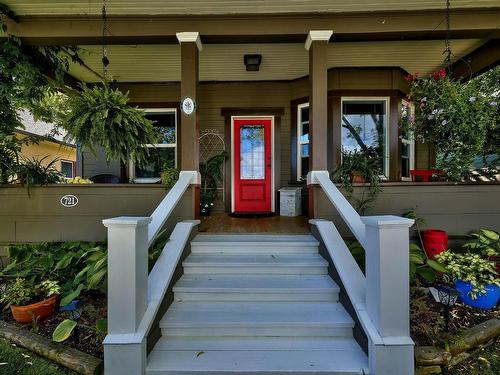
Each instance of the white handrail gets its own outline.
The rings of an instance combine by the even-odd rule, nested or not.
[[[318,183],[322,188],[324,192],[348,226],[356,238],[364,248],[365,245],[366,229],[360,215],[356,211],[345,197],[330,179],[328,172],[324,173],[326,171],[320,171],[318,172],[312,172],[313,183]]]
[[[151,246],[163,226],[170,216],[190,184],[196,184],[199,180],[199,173],[195,171],[181,171],[178,180],[168,193],[160,203],[151,216],[151,222],[148,226],[148,246]]]

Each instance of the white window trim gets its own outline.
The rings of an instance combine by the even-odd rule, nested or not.
[[[175,143],[167,144],[146,144],[145,146],[149,148],[175,148],[174,156],[175,160],[174,166],[177,167],[177,153],[178,131],[178,127],[177,108],[147,108],[143,110],[148,114],[153,114],[174,113],[175,133]],[[135,178],[135,164],[131,158],[129,161],[129,178],[130,182],[137,183],[156,183],[162,180],[160,177],[148,178]]]
[[[341,97],[341,101],[340,120],[342,124],[343,109],[343,105],[345,101],[373,101],[377,100],[380,101],[384,101],[385,105],[384,138],[384,168],[383,175],[379,177],[384,180],[388,180],[389,176],[390,161],[389,144],[389,131],[390,117],[390,97],[386,96],[371,96],[361,97],[358,96],[354,97]],[[343,148],[342,141],[342,134],[341,137],[341,152]]]
[[[307,144],[309,145],[309,141],[301,141],[302,129],[302,125],[307,121],[302,121],[301,114],[301,109],[309,107],[309,102],[305,103],[297,105],[297,145],[296,143],[297,151],[297,165],[296,169],[297,175],[297,182],[303,182],[302,175],[302,157],[301,153],[302,149],[301,145]],[[310,122],[308,119],[307,123],[310,124]],[[311,151],[309,147],[309,155]]]
[[[409,170],[415,169],[415,140],[413,132],[410,132],[408,138],[401,138],[401,143],[409,145]],[[414,113],[414,105],[410,103],[406,100],[402,100],[402,106],[405,102],[407,104],[410,111],[411,112],[407,115],[413,115]],[[412,181],[411,175],[407,177],[401,177],[402,182],[403,181]]]
[[[65,159],[61,159],[60,161],[61,165],[61,174],[62,172],[62,167],[63,163],[66,163],[71,164],[71,171],[72,176],[70,177],[66,177],[65,175],[64,179],[68,179],[75,178],[76,170],[75,172],[76,162],[74,161]]]

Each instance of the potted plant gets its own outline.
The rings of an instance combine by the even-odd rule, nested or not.
[[[215,196],[214,191],[209,190],[207,191],[202,191],[200,194],[200,215],[203,216],[209,216],[210,212],[214,205]]]
[[[223,164],[228,156],[227,152],[224,151],[219,154],[210,157],[206,162],[200,163],[201,186],[200,201],[200,216],[206,216],[210,215],[210,211],[213,207],[217,196],[218,187],[223,184]]]
[[[0,300],[1,303],[7,304],[10,308],[13,316],[15,320],[21,323],[27,323],[44,319],[53,314],[57,306],[60,291],[60,287],[56,281],[47,280],[35,286],[25,279],[18,278],[13,282],[8,284],[6,289]]]
[[[382,173],[380,165],[380,159],[374,149],[367,149],[363,151],[354,150],[349,152],[345,151],[342,154],[342,164],[333,173],[333,179],[342,183],[342,185],[348,193],[348,198],[353,200],[354,205],[360,214],[364,214],[368,209],[368,205],[374,201],[381,190],[380,185],[380,177]],[[354,196],[353,183],[363,183],[368,184],[361,188],[361,194],[358,196]]]
[[[445,277],[449,276],[455,284],[456,289],[460,292],[460,298],[465,304],[482,309],[490,309],[495,307],[500,299],[500,278],[498,278],[495,263],[487,259],[478,254],[469,253],[458,254],[448,250],[436,255],[436,259],[445,265],[448,273]]]
[[[179,171],[175,168],[168,167],[164,166],[163,172],[161,174],[161,179],[164,186],[168,189],[173,187],[178,180],[179,178]]]

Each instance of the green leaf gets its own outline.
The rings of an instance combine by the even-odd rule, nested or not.
[[[85,285],[81,284],[79,285],[78,285],[77,289],[71,292],[61,299],[60,304],[60,306],[65,306],[75,299],[79,296]]]
[[[425,267],[420,267],[422,268],[418,268],[416,272],[425,279],[430,282],[434,282],[436,278],[436,274],[435,273],[431,268]]]
[[[494,231],[485,229],[481,229],[481,233],[488,238],[494,241],[498,241],[500,237],[499,233],[498,233]]]
[[[418,264],[418,265],[422,265],[425,263],[425,259],[422,255],[418,254],[415,254],[411,253],[409,258],[411,263]]]
[[[415,264],[414,263],[410,263],[410,282],[414,282],[416,277],[416,270],[417,268]]]
[[[447,273],[447,268],[442,264],[436,261],[429,259],[428,258],[427,263],[430,267],[436,271],[444,273]]]
[[[107,318],[101,318],[96,321],[96,329],[100,332],[105,334],[107,333],[107,329],[108,325],[107,322]]]
[[[104,277],[107,273],[107,269],[105,268],[106,269],[102,269],[96,273],[93,274],[88,280],[87,290],[88,289],[93,289],[100,284],[100,283]]]
[[[53,341],[58,342],[62,342],[68,339],[71,335],[71,334],[77,325],[77,322],[74,321],[69,319],[66,319],[57,326],[52,335],[52,337]]]

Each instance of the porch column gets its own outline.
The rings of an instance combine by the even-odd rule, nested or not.
[[[199,52],[202,48],[200,37],[198,32],[181,32],[176,34],[178,40],[181,46],[181,86],[180,95],[181,104],[184,99],[188,97],[192,99],[197,107],[198,103],[199,60]],[[196,107],[192,114],[188,115],[181,109],[180,134],[180,170],[197,171],[199,168],[199,132],[198,109]]]
[[[305,43],[305,47],[309,52],[309,76],[310,84],[309,107],[309,142],[310,146],[309,151],[310,155],[309,159],[310,167],[310,171],[327,171],[327,153],[329,141],[327,134],[328,104],[328,97],[327,76],[328,72],[327,55],[328,43],[333,33],[333,30],[316,30],[309,32],[307,39]],[[314,208],[314,199],[318,189],[308,183],[309,193],[309,217],[315,217]]]
[[[199,139],[198,96],[199,68],[199,53],[202,49],[200,37],[198,32],[179,32],[176,35],[181,47],[181,85],[180,94],[181,108],[180,115],[181,119],[180,124],[180,133],[178,145],[180,146],[180,162],[179,169],[182,171],[199,171]],[[190,186],[192,202],[192,216],[195,220],[199,215],[200,189],[199,184]],[[182,103],[187,97],[194,101],[194,110],[191,114],[187,114],[184,110]]]

